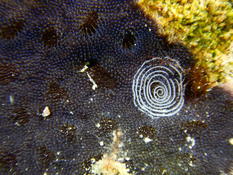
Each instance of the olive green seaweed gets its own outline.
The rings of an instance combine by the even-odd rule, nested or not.
[[[205,70],[206,74],[206,78],[210,86],[211,87],[224,82],[233,77],[233,2],[229,0],[156,0],[141,0],[137,3],[143,10],[148,15],[154,19],[158,25],[160,34],[164,35],[170,43],[178,42],[184,44],[191,52],[197,61],[195,67],[198,69]]]

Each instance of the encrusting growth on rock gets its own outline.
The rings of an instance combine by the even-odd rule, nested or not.
[[[101,159],[93,164],[92,167],[92,172],[93,174],[104,175],[132,175],[127,168],[125,163],[121,160],[128,159],[130,158],[126,157],[121,157],[120,155],[122,150],[121,149],[123,145],[122,140],[123,134],[121,130],[119,129],[113,131],[113,140],[109,152],[105,153]]]

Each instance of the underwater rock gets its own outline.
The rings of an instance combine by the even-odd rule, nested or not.
[[[53,0],[49,1],[39,0],[8,1],[2,0],[0,4],[0,141],[0,174],[75,174],[79,175],[90,174],[124,174],[147,175],[199,175],[203,174],[214,175],[226,173],[230,173],[233,160],[233,147],[232,142],[233,134],[233,97],[227,92],[221,88],[216,87],[207,93],[196,96],[192,95],[189,84],[192,76],[189,71],[193,65],[192,55],[180,44],[169,44],[166,39],[158,34],[156,24],[144,15],[136,5],[136,2],[129,0],[100,0],[96,1],[82,0]],[[178,71],[174,74],[168,74],[169,79],[177,82],[177,90],[172,91],[176,96],[179,91],[179,98],[173,97],[174,102],[179,101],[177,109],[168,115],[158,112],[152,117],[135,106],[133,90],[135,74],[145,62],[149,62],[157,57],[160,62],[170,62],[164,65],[164,70],[171,66]]]

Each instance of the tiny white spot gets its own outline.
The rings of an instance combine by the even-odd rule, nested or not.
[[[143,167],[142,166],[141,171],[145,171],[145,167]]]
[[[125,160],[129,161],[130,159],[130,157],[125,157]]]
[[[100,146],[103,146],[105,144],[103,143],[105,142],[101,141],[99,142]]]
[[[194,167],[194,165],[192,161],[190,161],[189,164],[189,166]]]
[[[11,94],[9,97],[10,104],[14,104],[14,98]]]
[[[97,123],[96,126],[98,128],[100,128],[100,123]]]
[[[88,66],[86,64],[79,72],[83,73],[84,72],[88,69]]]
[[[46,106],[43,111],[42,114],[43,117],[48,117],[51,113],[51,112],[48,106]]]
[[[99,87],[97,85],[88,72],[87,71],[87,75],[89,79],[93,85],[92,84],[92,89],[94,90]]]
[[[195,139],[189,136],[185,138],[187,139],[186,140],[189,144],[188,148],[189,147],[191,149],[194,147],[195,143]]]
[[[230,144],[233,145],[233,138],[230,138],[229,141]]]
[[[15,122],[15,125],[20,126],[22,126],[17,122]]]
[[[124,162],[125,159],[121,157],[122,158],[118,158],[117,161],[122,162]]]
[[[148,142],[154,141],[148,137],[146,137],[143,139],[145,143],[150,143]]]

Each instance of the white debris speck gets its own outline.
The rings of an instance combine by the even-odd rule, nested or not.
[[[14,98],[11,94],[9,97],[10,104],[14,104]]]
[[[125,157],[125,160],[129,161],[130,159],[130,157]],[[125,154],[126,154],[126,153],[125,152]]]
[[[166,174],[167,172],[167,170],[165,168],[162,172],[162,175]]]
[[[61,153],[60,151],[55,154],[59,155],[61,154]]]
[[[99,87],[97,85],[88,72],[87,71],[87,75],[90,81],[91,81],[93,85],[92,84],[92,89],[94,90]]]
[[[190,161],[189,164],[189,166],[194,167],[194,165],[192,161]]]
[[[148,137],[146,137],[143,139],[145,143],[150,143],[148,142],[154,141]]]
[[[96,126],[98,128],[100,128],[100,123],[97,123]]]
[[[43,117],[48,117],[51,113],[51,112],[48,106],[46,106],[43,111],[42,114]]]
[[[229,141],[230,144],[233,145],[233,138],[230,138]]]
[[[103,146],[105,144],[103,143],[105,142],[101,141],[99,142],[100,146]]]
[[[143,167],[142,166],[141,171],[145,171],[145,167]]]
[[[83,73],[84,72],[88,69],[88,66],[86,64],[79,72]]]
[[[17,126],[22,126],[17,122],[15,122],[16,127]]]
[[[73,111],[68,112],[72,115],[74,114]]]
[[[189,136],[188,137],[187,135],[186,140],[189,144],[188,148],[189,147],[191,149],[194,147],[195,143],[195,139]]]

